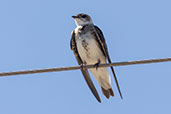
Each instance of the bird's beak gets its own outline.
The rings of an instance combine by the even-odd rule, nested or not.
[[[74,19],[79,17],[77,16],[72,16],[73,19],[74,17]]]

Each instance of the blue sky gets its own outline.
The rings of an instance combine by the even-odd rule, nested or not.
[[[171,1],[167,0],[122,0],[118,1],[110,0],[103,0],[99,1],[95,0],[86,0],[86,2],[78,0],[64,0],[60,1],[54,0],[0,0],[0,72],[57,67],[66,66],[73,66],[78,65],[70,48],[70,36],[71,32],[76,26],[71,16],[83,12],[92,16],[94,23],[100,27],[104,33],[112,61],[114,62],[135,60],[161,58],[171,57],[170,45],[171,39],[171,17],[170,13],[171,9],[170,5]],[[93,80],[102,100],[101,104],[98,103],[88,88],[79,70],[71,71],[17,76],[7,77],[0,77],[0,114],[56,114],[60,113],[69,114],[81,114],[96,113],[100,114],[109,113],[122,114],[126,113],[131,114],[170,114],[171,112],[170,105],[171,107],[171,90],[170,92],[171,84],[171,63],[165,63],[152,64],[116,67],[114,67],[120,84],[124,99],[121,101],[112,76],[112,85],[115,95],[116,96],[108,100],[102,95],[100,88],[95,79]]]

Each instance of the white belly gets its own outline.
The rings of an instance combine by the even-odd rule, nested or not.
[[[78,52],[83,62],[86,62],[88,64],[96,64],[100,59],[100,63],[106,63],[106,60],[104,55],[103,54],[103,53],[97,43],[95,39],[93,38],[89,38],[85,37],[87,38],[78,38],[77,41],[77,46]],[[106,89],[112,88],[111,87],[111,83],[109,73],[107,68],[98,68],[96,71],[96,68],[92,68],[94,69],[90,69],[91,72],[96,79],[100,85],[101,86]],[[82,41],[85,40],[86,49],[82,42]]]
[[[101,50],[100,51],[100,47],[98,47],[98,45],[95,39],[93,38],[84,38],[86,39],[78,39],[77,43],[78,51],[79,54],[82,60],[88,64],[94,64],[98,62],[98,60],[101,60],[101,62],[106,62],[104,61],[105,59],[105,58]],[[83,42],[82,42],[84,40],[84,43],[86,46],[87,47],[83,46]]]

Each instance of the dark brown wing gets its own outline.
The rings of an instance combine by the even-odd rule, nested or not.
[[[105,56],[105,58],[106,56],[109,62],[110,64],[111,62],[111,61],[108,51],[104,36],[101,30],[99,30],[101,29],[96,26],[94,26],[95,30],[96,38],[97,36],[99,44],[101,48],[101,49],[103,52]],[[117,86],[121,99],[123,99],[122,94],[120,89],[119,84],[117,80],[117,78],[115,74],[114,69],[115,68],[111,67],[112,72]]]
[[[83,69],[85,70],[81,69],[82,75],[83,73],[84,78],[86,81],[89,87],[93,94],[96,98],[98,101],[99,102],[101,102],[101,100],[95,87],[89,75],[88,70],[89,69],[85,68]],[[79,65],[83,64],[83,63],[78,53],[76,45],[75,37],[75,33],[73,30],[71,37],[70,46],[73,51],[74,54],[76,58]]]

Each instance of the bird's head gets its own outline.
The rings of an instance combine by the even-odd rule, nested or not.
[[[75,15],[77,16],[72,16],[74,19],[77,26],[83,26],[88,24],[92,24],[93,23],[91,17],[89,15],[81,13],[82,14]]]

